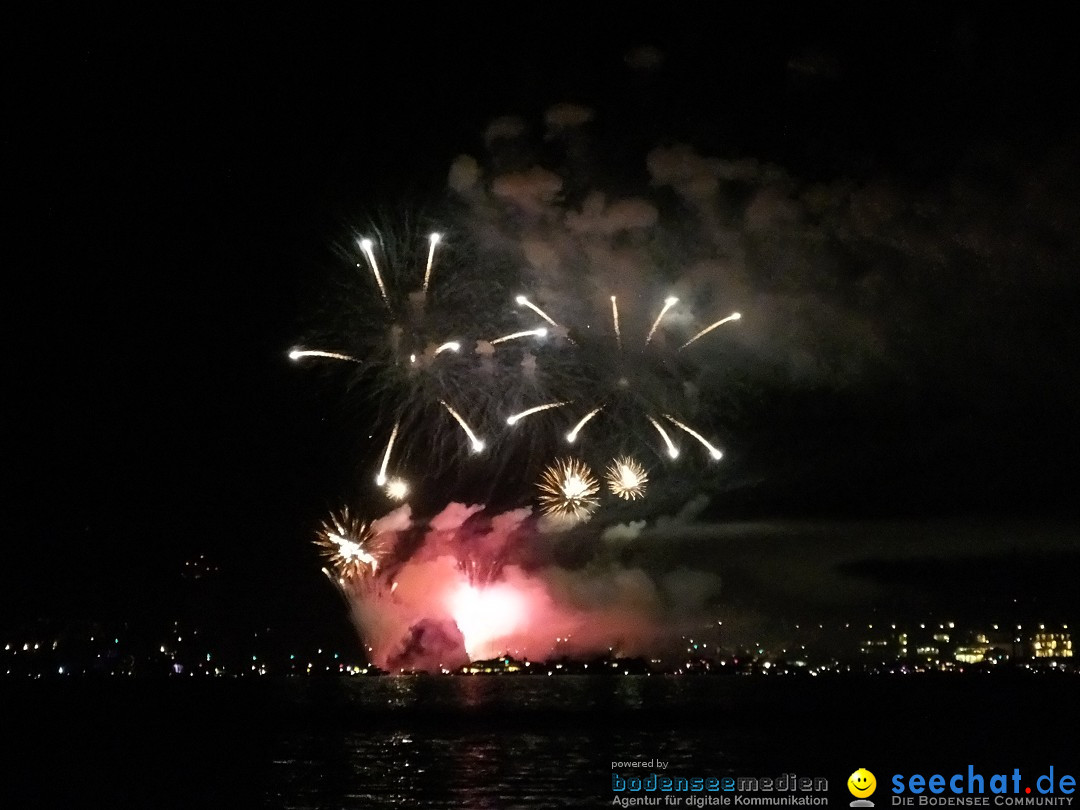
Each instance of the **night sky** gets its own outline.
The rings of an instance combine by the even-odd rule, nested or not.
[[[611,145],[597,176],[643,177],[644,153],[655,144],[690,143],[700,154],[779,165],[802,183],[895,189],[918,199],[949,199],[950,227],[934,237],[949,248],[930,287],[907,269],[911,243],[859,255],[830,279],[836,297],[871,273],[888,279],[887,305],[860,314],[881,321],[887,339],[872,372],[831,369],[826,381],[788,367],[738,413],[730,482],[701,519],[725,521],[951,521],[950,547],[963,558],[986,551],[1030,555],[1024,538],[1036,536],[1065,583],[1077,572],[1076,487],[1080,196],[1076,105],[1079,58],[1070,29],[1050,11],[1014,15],[953,4],[825,5],[795,13],[771,6],[679,13],[666,6],[586,14],[577,5],[458,11],[399,3],[330,17],[279,12],[42,10],[8,23],[6,126],[5,454],[8,471],[0,607],[11,625],[40,616],[119,615],[161,605],[188,558],[206,553],[223,569],[241,614],[316,624],[345,620],[309,542],[320,519],[353,491],[358,463],[343,432],[351,424],[339,392],[294,368],[284,357],[341,262],[333,248],[374,215],[439,205],[455,156],[481,152],[488,122],[505,114],[539,121],[552,103],[573,102],[595,110],[599,136]],[[859,575],[906,587],[918,565],[891,570],[877,547],[867,560],[836,559]],[[939,548],[940,526],[904,547],[924,563]],[[625,58],[648,45],[664,56],[657,67],[635,69]],[[743,538],[737,565],[753,567]]]

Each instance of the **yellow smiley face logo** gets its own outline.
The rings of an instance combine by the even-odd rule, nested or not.
[[[865,798],[873,794],[876,788],[876,778],[871,772],[863,768],[860,768],[852,773],[847,782],[848,788],[851,794],[858,798]]]

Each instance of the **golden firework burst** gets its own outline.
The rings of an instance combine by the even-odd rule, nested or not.
[[[323,555],[334,568],[339,577],[346,579],[375,573],[378,566],[378,555],[381,550],[378,536],[367,523],[351,515],[347,506],[324,521],[317,533],[316,543],[320,548]]]
[[[630,456],[622,456],[611,460],[606,469],[605,479],[611,493],[625,500],[635,500],[644,497],[646,484],[648,480],[647,472],[643,466]]]
[[[597,496],[599,484],[588,466],[575,458],[564,458],[558,460],[544,470],[537,485],[541,492],[539,499],[542,509],[546,514],[582,517],[592,512],[599,503]]]

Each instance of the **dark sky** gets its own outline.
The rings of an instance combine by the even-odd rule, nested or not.
[[[356,461],[345,453],[337,399],[284,361],[311,302],[338,261],[331,248],[372,212],[439,200],[454,156],[479,150],[487,122],[504,113],[539,119],[550,104],[571,100],[597,110],[607,134],[622,133],[628,155],[666,138],[690,142],[702,153],[776,163],[809,183],[886,177],[908,189],[945,188],[974,154],[991,147],[1016,170],[998,196],[1000,210],[1049,221],[1077,214],[1077,192],[1048,194],[1062,206],[1031,212],[1015,177],[1075,177],[1077,53],[1065,22],[1047,11],[1015,15],[956,4],[822,5],[795,15],[772,6],[680,14],[663,5],[585,15],[574,5],[462,12],[397,3],[332,17],[282,12],[39,10],[7,25],[5,325],[7,508],[1,606],[11,616],[127,608],[152,598],[192,554],[209,553],[231,572],[249,610],[314,616],[333,607],[309,544],[313,527],[352,485]],[[737,489],[710,516],[766,517],[784,511],[832,518],[1009,514],[1041,519],[1074,518],[1076,427],[1076,244],[1049,225],[1031,262],[1060,271],[1035,291],[1023,281],[1035,272],[1018,260],[991,281],[972,275],[938,303],[938,327],[949,323],[972,290],[989,318],[1011,310],[999,298],[1017,295],[1016,319],[997,346],[990,338],[972,351],[995,360],[968,374],[985,390],[968,402],[953,395],[972,386],[959,371],[944,392],[918,371],[953,375],[951,362],[916,365],[915,380],[894,398],[888,386],[851,396],[794,386],[769,393],[776,417],[755,422],[741,457],[759,457],[733,479],[749,481],[775,462],[775,485]],[[822,463],[818,472],[784,457],[783,446],[802,426],[818,437],[834,429],[848,444],[824,459],[825,440],[799,450]],[[646,44],[665,54],[663,66],[645,79],[630,76],[623,56]],[[867,461],[876,442],[897,460]]]

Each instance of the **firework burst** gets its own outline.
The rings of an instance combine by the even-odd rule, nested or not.
[[[542,357],[553,403],[542,408],[558,408],[567,415],[563,438],[568,444],[590,445],[615,458],[614,466],[645,446],[665,460],[674,461],[683,454],[680,438],[690,437],[707,451],[707,460],[720,460],[722,452],[692,424],[695,416],[707,411],[700,399],[701,392],[708,389],[712,376],[696,349],[700,340],[722,326],[741,319],[736,312],[701,328],[688,339],[674,335],[690,321],[689,314],[676,308],[680,299],[670,295],[659,308],[622,307],[617,296],[606,296],[606,307],[594,307],[584,329],[569,331],[569,339]],[[633,473],[645,471],[634,461],[635,468],[619,469],[614,480],[632,480]],[[619,488],[613,493],[630,500],[642,496],[637,487]],[[514,421],[535,411],[530,410],[510,417]],[[531,309],[540,310],[521,296],[517,303],[526,302]],[[544,311],[548,323],[558,322]]]
[[[396,501],[401,501],[405,499],[409,492],[409,487],[406,481],[400,478],[395,478],[388,481],[386,485],[386,493],[389,498]]]
[[[315,543],[319,546],[322,554],[342,580],[355,580],[367,577],[374,577],[380,564],[380,558],[387,550],[379,534],[374,533],[370,525],[351,515],[347,506],[325,520],[318,531]]]
[[[633,458],[628,456],[621,456],[611,461],[606,469],[605,479],[611,493],[625,500],[631,501],[644,497],[646,485],[648,478],[645,468]]]
[[[575,458],[564,458],[558,460],[544,470],[537,485],[541,493],[539,497],[541,508],[546,514],[582,517],[591,513],[598,505],[599,484],[587,465]]]
[[[362,394],[361,412],[371,419],[362,431],[375,444],[359,451],[376,460],[369,474],[390,500],[399,500],[406,495],[405,474],[422,466],[426,477],[459,473],[459,466],[480,453],[489,457],[506,429],[505,394],[520,399],[533,392],[536,361],[532,349],[546,336],[546,328],[513,332],[516,319],[501,285],[470,262],[469,246],[434,232],[425,238],[398,236],[409,228],[374,229],[374,239],[359,233],[343,252],[351,267],[336,294],[328,301],[303,345],[293,347],[288,356],[296,363],[341,371],[347,388]]]

